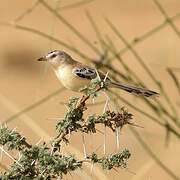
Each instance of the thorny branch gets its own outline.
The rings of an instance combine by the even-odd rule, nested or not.
[[[110,129],[114,132],[118,126],[120,128],[127,124],[134,125],[131,121],[133,116],[123,108],[119,112],[115,112],[110,110],[105,111],[100,115],[91,115],[85,118],[84,115],[84,111],[87,110],[86,101],[91,97],[97,96],[98,91],[103,90],[106,86],[106,82],[98,80],[93,80],[89,87],[83,89],[87,94],[80,99],[76,97],[70,98],[67,106],[67,110],[65,114],[63,120],[62,118],[57,122],[56,129],[57,135],[50,142],[41,144],[32,145],[27,142],[25,137],[21,136],[19,133],[14,130],[11,130],[6,127],[1,126],[0,131],[0,144],[4,147],[0,150],[13,160],[13,163],[8,170],[1,174],[1,179],[21,179],[22,177],[33,178],[49,179],[54,178],[62,178],[66,174],[79,168],[82,168],[83,163],[87,163],[86,162],[99,164],[103,169],[110,170],[116,167],[127,168],[127,162],[131,155],[128,149],[125,149],[115,154],[104,155],[103,157],[99,157],[94,151],[92,154],[86,156],[85,159],[81,160],[76,159],[73,155],[62,155],[61,150],[62,143],[67,145],[70,143],[68,138],[69,134],[77,132],[90,133],[97,133],[96,128],[96,124],[102,124]],[[20,154],[18,159],[12,157],[8,151],[18,151]]]

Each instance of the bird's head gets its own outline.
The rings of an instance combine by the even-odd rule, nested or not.
[[[53,65],[55,67],[57,67],[64,63],[72,60],[71,56],[66,53],[67,52],[57,50],[53,50],[55,51],[52,51],[48,53],[44,56],[43,56],[37,60],[40,61],[46,61]]]

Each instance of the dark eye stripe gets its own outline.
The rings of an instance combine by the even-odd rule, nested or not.
[[[51,58],[55,58],[57,55],[58,54],[53,54],[52,53]]]
[[[54,50],[48,53],[49,54],[50,54],[57,51],[58,50]]]

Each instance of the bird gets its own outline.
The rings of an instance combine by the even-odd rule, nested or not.
[[[58,50],[54,50],[37,59],[39,61],[46,61],[50,63],[57,77],[65,88],[66,88],[73,91],[79,92],[85,87],[89,85],[91,81],[92,80],[98,77],[103,80],[105,77],[106,79],[108,88],[117,88],[125,91],[129,93],[132,93],[137,95],[141,95],[145,97],[154,97],[159,95],[160,94],[156,92],[145,88],[127,84],[119,82],[115,82],[113,81],[102,72],[98,71],[94,68],[81,63],[72,58],[69,54],[64,51]]]

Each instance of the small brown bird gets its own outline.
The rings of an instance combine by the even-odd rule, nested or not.
[[[96,69],[92,68],[81,63],[75,60],[69,55],[65,52],[63,51],[56,50],[49,52],[47,55],[42,57],[37,60],[40,61],[45,61],[49,62],[52,66],[56,75],[63,85],[68,89],[75,91],[80,91],[83,87],[88,86],[92,79],[95,79],[99,73],[99,75],[102,80],[106,77],[105,76],[102,72],[98,72],[98,74],[97,73]],[[108,84],[108,87],[113,88],[118,88],[126,91],[130,93],[133,93],[138,95],[142,95],[146,97],[152,97],[158,95],[158,93],[147,89],[130,85],[116,82],[114,82],[108,78],[106,80]]]

